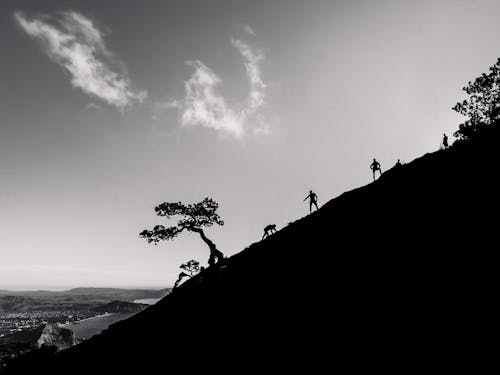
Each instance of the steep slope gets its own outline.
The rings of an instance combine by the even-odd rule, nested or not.
[[[102,334],[55,356],[27,358],[10,367],[12,372],[33,373],[30,367],[45,373],[120,373],[134,370],[143,373],[166,373],[204,371],[239,373],[249,371],[301,371],[311,373],[339,370],[345,365],[352,372],[360,369],[407,370],[419,367],[423,369],[449,369],[453,364],[464,368],[466,360],[481,351],[487,353],[489,348],[478,334],[488,329],[488,301],[492,299],[492,270],[500,187],[495,175],[500,161],[497,150],[500,131],[491,128],[476,140],[424,156],[406,165],[388,171],[376,182],[344,194],[328,202],[317,212],[291,224],[266,240],[252,245],[223,264],[204,271],[153,306],[125,321],[115,324]],[[476,369],[482,362],[473,360]]]

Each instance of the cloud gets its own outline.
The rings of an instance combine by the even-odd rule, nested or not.
[[[252,26],[246,25],[244,27],[244,31],[248,34],[252,36],[256,36],[256,35],[255,31],[250,27]]]
[[[264,104],[266,93],[266,84],[262,81],[260,68],[260,64],[265,58],[263,53],[259,49],[254,49],[244,42],[233,38],[231,41],[234,47],[239,51],[243,58],[250,85],[249,102],[248,104],[251,111],[256,110]]]
[[[250,89],[248,96],[245,101],[235,109],[229,106],[226,100],[219,92],[218,88],[222,82],[221,78],[211,69],[199,60],[186,62],[194,69],[193,75],[185,82],[185,96],[183,100],[173,101],[171,106],[179,109],[181,114],[180,118],[182,126],[201,126],[213,129],[230,136],[241,139],[251,130],[253,134],[269,134],[270,130],[257,111],[265,104],[266,92],[266,86],[261,77],[260,65],[265,59],[263,53],[240,40],[232,39],[232,44],[240,53],[243,58]]]
[[[118,59],[109,51],[105,43],[101,32],[90,19],[79,13],[73,12],[64,12],[55,17],[44,15],[30,19],[20,12],[15,12],[14,18],[23,30],[30,36],[36,39],[41,43],[50,59],[62,67],[70,76],[72,85],[90,96],[98,98],[111,105],[123,110],[124,108],[133,104],[143,102],[147,96],[147,91],[133,91],[129,77],[124,72],[118,73],[109,66]]]
[[[240,139],[244,134],[242,114],[237,114],[227,106],[225,99],[217,92],[217,86],[221,83],[221,79],[208,67],[200,61],[196,60],[187,62],[195,70],[189,80],[185,82],[186,95],[182,106],[181,123],[184,125],[199,125],[214,129],[233,136]]]

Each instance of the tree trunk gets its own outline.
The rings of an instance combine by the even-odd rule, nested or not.
[[[223,259],[224,257],[222,252],[217,249],[215,244],[207,237],[206,236],[203,230],[199,228],[190,228],[188,229],[199,234],[203,241],[206,243],[210,250],[210,256],[208,262],[210,266]]]

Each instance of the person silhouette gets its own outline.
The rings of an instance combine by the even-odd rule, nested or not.
[[[446,134],[443,134],[443,136],[442,145],[444,149],[447,149],[449,146],[448,142],[448,138]]]
[[[395,167],[399,167],[403,165],[402,164],[400,160],[401,159],[397,159],[397,161],[395,165]]]
[[[316,208],[317,211],[318,209],[317,200],[317,196],[311,189],[308,195],[304,200],[305,202],[308,198],[310,201],[309,200],[310,209],[310,213],[312,212],[312,208],[313,204]]]
[[[376,178],[376,171],[379,171],[379,176],[381,176],[382,172],[381,166],[379,162],[374,158],[372,163],[370,166],[371,171],[372,170],[373,174],[373,178],[374,182]]]
[[[267,225],[264,229],[264,234],[262,238],[262,240],[263,240],[271,234],[276,232],[276,225],[274,224],[269,224],[271,225]]]

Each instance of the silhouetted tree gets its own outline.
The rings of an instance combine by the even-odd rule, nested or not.
[[[198,261],[194,260],[191,260],[186,263],[181,265],[180,268],[184,270],[188,275],[190,277],[192,277],[197,274],[200,270],[200,266]]]
[[[174,285],[174,289],[177,287],[184,278],[191,278],[200,272],[200,266],[198,261],[194,260],[191,260],[186,263],[181,265],[180,268],[184,271],[180,273],[176,282]]]
[[[203,241],[206,243],[210,250],[209,265],[212,265],[224,258],[222,252],[217,249],[215,244],[211,240],[206,237],[202,227],[209,227],[215,224],[222,225],[225,223],[216,212],[219,203],[210,198],[206,198],[198,203],[185,205],[180,202],[166,202],[155,207],[155,211],[158,216],[162,216],[168,218],[175,216],[179,216],[183,217],[176,226],[166,227],[162,225],[157,225],[151,230],[145,230],[140,233],[140,236],[146,239],[149,243],[153,242],[155,245],[162,240],[172,240],[181,233],[186,230],[192,232],[198,233]]]
[[[456,104],[452,109],[468,118],[467,120],[459,126],[459,130],[453,134],[460,139],[468,139],[480,130],[484,126],[490,125],[500,118],[500,57],[495,64],[489,68],[489,72],[483,74],[472,82],[468,82],[467,86],[463,88],[469,97],[468,99]]]

